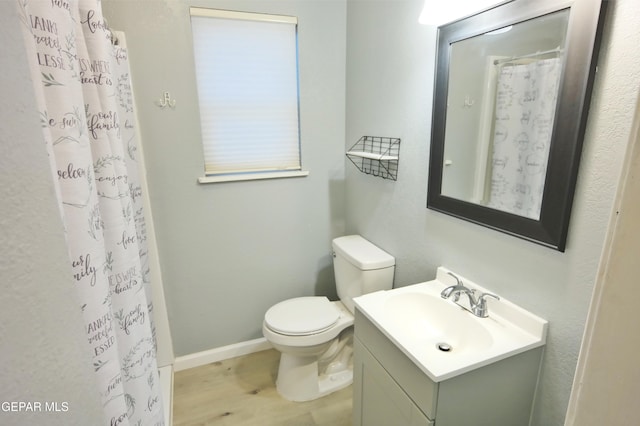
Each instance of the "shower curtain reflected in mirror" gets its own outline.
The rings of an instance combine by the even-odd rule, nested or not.
[[[23,32],[34,84],[45,143],[48,151],[69,253],[69,284],[77,290],[78,308],[82,310],[88,350],[92,357],[97,386],[104,408],[103,424],[136,425],[164,425],[156,355],[155,329],[153,324],[146,237],[140,182],[138,178],[135,122],[126,48],[111,43],[113,36],[104,19],[99,0],[61,1],[17,0],[18,13],[23,23]]]
[[[490,196],[487,204],[489,207],[537,220],[540,216],[545,181],[547,160],[548,160],[561,71],[561,60],[556,58],[537,60],[521,60],[499,64],[498,79],[496,91],[491,172]]]

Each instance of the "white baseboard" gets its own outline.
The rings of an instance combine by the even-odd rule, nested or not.
[[[271,349],[272,345],[264,338],[260,338],[252,340],[238,343],[222,347],[183,356],[177,357],[174,362],[173,369],[176,372],[232,358],[257,352],[264,350]]]

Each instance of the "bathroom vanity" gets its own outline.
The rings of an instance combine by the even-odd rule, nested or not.
[[[493,318],[477,318],[478,322],[486,321],[490,340],[465,343],[468,335],[457,336],[452,329],[442,331],[438,321],[427,325],[423,317],[419,326],[427,337],[420,336],[416,346],[412,346],[417,336],[410,316],[413,309],[410,300],[417,300],[429,292],[437,296],[449,284],[443,274],[444,268],[439,268],[437,280],[430,282],[374,294],[356,299],[354,354],[354,425],[377,426],[399,425],[478,426],[525,426],[529,424],[546,334],[546,322],[505,301],[499,301],[512,306],[505,308],[496,303],[490,305],[496,312]],[[449,311],[428,310],[468,329],[472,325],[464,323],[471,314],[454,305],[452,301],[434,299],[431,303],[437,303],[454,309]],[[388,316],[390,301],[398,295],[408,302],[406,308],[409,316],[398,321]],[[498,334],[513,325],[499,315],[512,307],[516,307],[525,330],[514,325],[514,334]],[[428,341],[431,337],[453,343],[450,348]],[[448,315],[460,316],[463,321],[457,321]],[[404,322],[402,330],[395,326]],[[511,341],[503,346],[504,339]]]

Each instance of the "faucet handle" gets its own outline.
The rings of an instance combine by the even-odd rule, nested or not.
[[[456,281],[456,285],[462,285],[462,283],[460,279],[455,275],[451,272],[447,272],[447,274],[453,277]]]
[[[485,297],[491,297],[497,300],[500,300],[500,297],[496,295],[489,293],[482,293],[478,298],[478,303],[483,302],[483,303],[486,302]]]
[[[486,301],[486,297],[491,297],[497,300],[501,300],[499,296],[489,293],[482,293],[477,299],[475,306],[473,308],[473,312],[476,316],[484,318],[488,317],[488,311]]]

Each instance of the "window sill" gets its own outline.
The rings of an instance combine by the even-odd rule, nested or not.
[[[200,177],[198,179],[199,184],[220,183],[240,181],[288,178],[305,177],[309,175],[309,171],[287,171],[285,172],[278,172],[258,173],[242,174],[220,175],[215,175]]]

